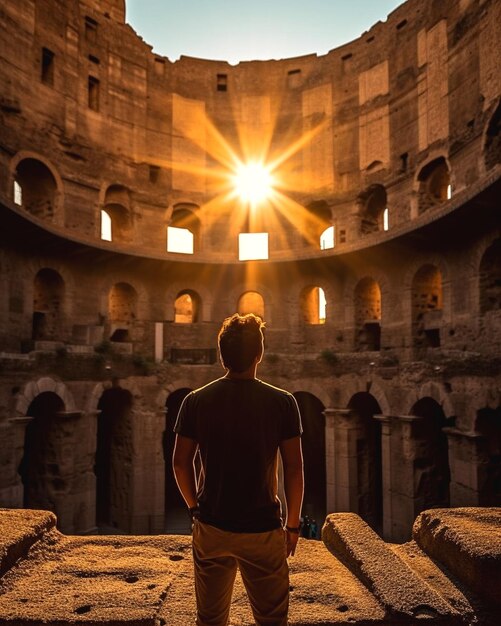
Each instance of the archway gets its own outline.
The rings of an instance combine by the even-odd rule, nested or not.
[[[501,406],[496,409],[486,408],[479,410],[477,414],[476,431],[482,435],[481,445],[481,454],[480,463],[478,468],[479,478],[478,484],[479,488],[479,506],[492,507],[501,507]]]
[[[421,267],[416,273],[412,282],[412,330],[414,346],[418,348],[435,347],[440,347],[440,330],[442,318],[442,278],[440,270],[434,265],[428,264]]]
[[[242,294],[239,299],[237,307],[237,310],[240,315],[244,315],[252,313],[260,317],[264,320],[265,309],[263,296],[257,292],[249,291]]]
[[[32,339],[37,340],[51,340],[60,339],[65,286],[62,278],[58,272],[49,268],[43,268],[37,274],[34,279],[33,302],[32,335]]]
[[[174,474],[172,466],[172,459],[174,448],[176,434],[174,432],[174,428],[181,405],[185,397],[192,390],[188,388],[180,388],[170,394],[167,398],[165,406],[166,412],[166,427],[163,444],[165,467],[165,532],[172,534],[184,534],[190,531],[190,525],[186,511],[186,505],[179,491]]]
[[[25,158],[18,163],[15,174],[14,185],[14,199],[15,203],[21,206],[31,214],[38,218],[52,220],[56,211],[57,187],[56,179],[50,170],[45,164],[38,160],[33,158]]]
[[[382,532],[382,469],[381,446],[381,426],[379,421],[375,420],[373,416],[381,413],[380,406],[374,397],[368,392],[360,392],[353,395],[347,406],[353,411],[353,418],[357,427],[356,440],[357,480],[357,490],[358,514],[377,532]]]
[[[101,238],[105,240],[120,242],[128,242],[132,240],[133,230],[130,206],[129,190],[125,187],[121,185],[111,185],[106,192],[104,202],[104,212],[106,215],[101,214]],[[106,214],[109,219],[109,230],[103,228],[103,220],[107,223]]]
[[[62,443],[63,435],[60,431],[57,417],[58,413],[66,409],[63,401],[55,392],[43,392],[36,396],[31,403],[27,411],[27,415],[33,418],[26,427],[24,443],[24,453],[18,470],[24,487],[23,498],[23,507],[30,509],[41,509],[51,511],[58,515],[61,502],[68,490],[62,468],[63,461],[68,462],[68,459],[62,459]]]
[[[428,163],[421,169],[418,175],[419,188],[418,195],[418,212],[421,214],[432,207],[440,204],[451,198],[452,192],[451,182],[449,169],[446,161],[444,157],[439,157]]]
[[[480,304],[480,313],[484,314],[490,311],[501,311],[501,239],[496,239],[492,244],[485,252],[481,260],[479,274]]]
[[[376,351],[380,350],[381,320],[381,291],[377,282],[369,276],[359,281],[355,289],[354,299],[355,311],[355,346],[358,351]]]
[[[191,290],[182,290],[177,296],[174,305],[174,322],[188,324],[196,323],[200,321],[201,304],[199,295],[195,292]]]
[[[110,340],[118,342],[127,342],[132,340],[131,331],[137,317],[137,304],[138,298],[137,293],[133,287],[127,283],[117,283],[111,288],[108,298],[108,311],[110,326]]]
[[[326,320],[326,303],[325,292],[321,287],[315,286],[308,286],[301,291],[300,298],[300,305],[303,321],[308,324],[315,325],[324,324]]]
[[[167,229],[167,251],[171,252],[187,254],[192,254],[197,251],[199,246],[200,232],[200,220],[193,210],[197,208],[193,205],[177,205],[173,211],[170,223]]]
[[[96,452],[94,471],[96,476],[96,525],[105,533],[113,528],[128,532],[130,524],[133,460],[133,444],[131,414],[133,401],[131,392],[122,388],[115,382],[113,387],[104,391],[97,406],[100,413],[98,418]]]
[[[362,234],[367,234],[385,229],[385,212],[387,209],[387,196],[385,187],[379,184],[375,184],[370,186],[358,196],[357,202],[360,219],[360,230]]]
[[[325,417],[323,413],[325,407],[317,397],[308,392],[299,391],[294,393],[301,415],[303,430],[302,441],[304,464],[304,478],[305,484],[303,504],[303,515],[315,520],[319,530],[323,524],[326,514],[326,464],[325,441]]]
[[[448,423],[442,408],[432,397],[426,397],[416,401],[411,410],[411,414],[423,418],[414,424],[414,436],[416,443],[416,455],[414,461],[414,484],[416,504],[415,514],[429,508],[449,507],[449,497],[450,472],[448,456],[448,441],[443,429]]]
[[[325,235],[326,231],[332,227],[332,214],[327,202],[321,200],[312,202],[306,207],[305,220],[304,220],[302,236],[305,243],[309,245],[313,245],[318,248],[325,249],[334,247],[334,242],[332,236],[332,246],[331,241],[330,233]]]

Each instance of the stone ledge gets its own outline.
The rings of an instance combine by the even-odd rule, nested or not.
[[[416,519],[413,529],[413,537],[417,544],[431,557],[446,566],[452,574],[490,603],[501,606],[501,508],[457,508],[455,509],[435,509],[422,512]]]
[[[46,534],[56,526],[56,518],[51,512],[14,509],[0,509],[1,530],[0,535],[0,579],[21,558],[26,556],[30,548]]]
[[[415,572],[407,566],[363,520],[353,513],[336,513],[328,516],[322,531],[322,537],[327,548],[349,568],[366,586],[384,607],[387,613],[387,617],[393,620],[404,619],[411,622],[417,619],[433,619],[434,623],[441,623],[451,625],[464,623],[461,614],[438,594]]]

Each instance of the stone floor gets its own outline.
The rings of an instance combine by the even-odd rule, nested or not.
[[[296,556],[290,559],[291,575],[290,626],[357,624],[363,625],[410,624],[483,624],[492,626],[501,624],[501,509],[453,509],[424,512],[415,523],[414,541],[399,546],[386,544],[357,515],[344,513],[330,515],[324,528],[324,542],[300,540]],[[83,622],[87,625],[184,626],[194,623],[195,608],[189,535],[65,537],[55,529],[55,516],[48,512],[0,509],[0,624],[12,626],[34,626],[42,623],[57,626]],[[254,624],[242,584],[238,577],[234,592],[230,622],[231,626]]]

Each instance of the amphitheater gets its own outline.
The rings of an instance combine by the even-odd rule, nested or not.
[[[409,0],[356,40],[324,54],[238,64],[184,57],[175,62],[160,56],[126,23],[125,0],[3,0],[0,9],[0,240],[0,493],[1,519],[15,530],[4,535],[6,581],[17,559],[59,532],[57,541],[137,542],[154,548],[163,540],[184,551],[189,529],[172,474],[173,421],[186,393],[222,374],[215,341],[222,319],[236,311],[257,313],[266,320],[266,354],[258,375],[296,395],[304,423],[305,490],[304,513],[321,525],[329,512],[325,544],[304,541],[304,562],[321,563],[335,543],[329,528],[345,546],[366,532],[388,557],[395,545],[414,546],[430,518],[440,527],[457,508],[473,528],[485,517],[497,573],[486,577],[501,583],[501,222],[499,216],[501,161],[501,2],[497,0]],[[256,202],[234,192],[239,172],[262,163],[273,180],[269,194]],[[389,614],[352,615],[347,609],[316,620],[306,601],[304,615],[293,624],[386,623]],[[450,625],[456,618],[401,612],[395,624],[424,618]],[[40,623],[15,611],[4,618],[11,625]],[[189,618],[156,618],[135,623],[188,624]],[[90,623],[94,617],[90,608],[72,616]],[[108,615],[91,623],[121,624],[120,618]],[[360,577],[378,603],[378,586]],[[366,562],[349,549],[344,563]],[[475,603],[463,622],[480,618]]]

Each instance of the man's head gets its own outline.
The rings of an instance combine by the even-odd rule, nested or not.
[[[219,332],[218,338],[218,342],[222,363],[224,367],[232,372],[241,373],[245,371],[254,364],[256,357],[258,362],[261,360],[263,349],[263,330],[265,325],[261,318],[253,314],[249,314],[243,315],[236,314],[225,319]]]

